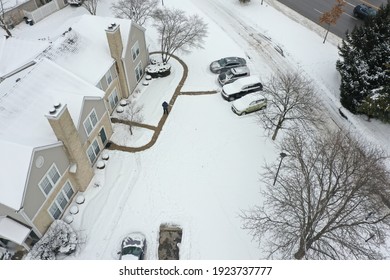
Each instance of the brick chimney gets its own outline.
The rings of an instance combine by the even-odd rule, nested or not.
[[[129,96],[129,88],[127,82],[125,71],[122,59],[123,46],[121,34],[120,29],[120,25],[114,24],[116,23],[111,23],[106,30],[106,34],[110,51],[111,56],[116,62],[116,67],[123,97],[126,98]]]
[[[52,108],[46,116],[58,140],[63,142],[68,157],[72,165],[77,165],[73,174],[72,174],[77,182],[80,191],[85,191],[91,180],[94,174],[85,150],[84,150],[77,130],[67,108],[66,104],[62,105],[59,103]]]

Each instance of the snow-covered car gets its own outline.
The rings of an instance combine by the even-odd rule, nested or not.
[[[218,81],[222,86],[226,84],[228,84],[240,78],[245,77],[250,75],[250,71],[248,67],[246,66],[240,66],[242,67],[238,67],[232,68],[227,71],[223,73],[220,73],[218,77]]]
[[[214,73],[220,73],[225,72],[230,69],[236,67],[242,66],[246,66],[246,61],[244,58],[236,57],[225,57],[211,63],[210,66],[210,71]]]
[[[120,257],[121,260],[139,260],[143,259],[145,249],[146,241],[145,236],[141,233],[136,232],[138,233],[131,233],[126,237],[122,240],[121,246]]]
[[[229,84],[223,86],[222,89],[221,94],[224,99],[228,101],[232,101],[248,94],[261,91],[263,88],[259,78],[256,76],[248,76],[250,77],[245,77],[237,80]]]
[[[68,0],[69,5],[81,6],[83,4],[84,0]]]
[[[371,7],[364,4],[360,4],[356,6],[355,7],[353,11],[353,15],[358,18],[365,19],[369,17],[375,16],[377,12],[376,10]]]
[[[260,110],[261,110],[267,107],[267,99],[263,96],[260,94],[256,93],[252,93],[232,102],[231,110],[238,115],[243,115]]]

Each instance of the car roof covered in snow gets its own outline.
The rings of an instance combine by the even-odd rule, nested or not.
[[[223,89],[225,93],[230,94],[236,93],[240,91],[245,86],[257,83],[260,83],[260,79],[256,76],[247,76],[249,77],[245,77],[238,79],[231,83],[223,86]]]

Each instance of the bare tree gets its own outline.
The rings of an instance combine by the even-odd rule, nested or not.
[[[96,15],[97,7],[100,0],[85,0],[82,4],[83,7],[92,15]]]
[[[111,9],[116,17],[130,19],[142,26],[150,18],[151,18],[158,4],[159,0],[119,0],[119,1],[111,5]]]
[[[343,7],[345,6],[346,2],[347,1],[341,0],[336,0],[336,2],[335,4],[330,11],[328,11],[322,14],[320,18],[320,23],[324,23],[328,25],[326,33],[324,38],[323,43],[325,43],[326,39],[330,29],[331,24],[335,25],[342,14],[343,12]]]
[[[5,7],[6,6],[5,4],[9,1],[1,0],[0,1],[0,27],[6,32],[8,37],[12,37],[12,33],[10,32],[9,27],[6,20],[5,13],[6,12]]]
[[[157,29],[159,36],[159,41],[161,45],[162,57],[162,62],[167,62],[175,51],[180,50],[184,52],[189,52],[190,48],[201,48],[203,44],[203,40],[207,35],[207,24],[197,15],[186,16],[184,11],[176,9],[157,9],[153,17],[155,21],[154,25]]]
[[[328,132],[324,135],[306,135],[302,133],[290,133],[280,147],[287,155],[276,181],[276,186],[272,185],[276,172],[276,165],[267,166],[263,178],[267,188],[262,193],[264,204],[249,211],[243,211],[241,215],[244,225],[259,242],[264,242],[263,247],[269,253],[268,257],[288,259],[383,259],[381,246],[385,246],[385,239],[390,229],[390,213],[379,194],[390,186],[389,174],[384,163],[385,158],[382,151],[354,140],[350,135],[339,132]]]
[[[133,123],[138,123],[142,122],[144,118],[142,114],[143,109],[143,105],[137,105],[134,99],[139,92],[139,89],[138,91],[136,90],[134,94],[128,99],[128,103],[123,113],[123,118],[129,121],[128,123],[129,127],[130,134],[133,135]]]
[[[319,101],[312,86],[310,81],[303,77],[300,72],[289,73],[284,74],[280,73],[270,78],[264,87],[264,95],[268,98],[267,111],[258,113],[258,115],[266,130],[271,134],[273,130],[272,140],[275,140],[280,129],[287,128],[286,123],[290,123],[299,124],[307,128],[309,128],[308,124],[318,124],[322,123],[319,113]]]

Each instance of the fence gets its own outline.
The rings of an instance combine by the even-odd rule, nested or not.
[[[65,0],[54,0],[50,2],[33,11],[30,12],[25,10],[23,11],[25,16],[29,19],[33,20],[34,24],[35,23],[41,20],[64,7]]]

